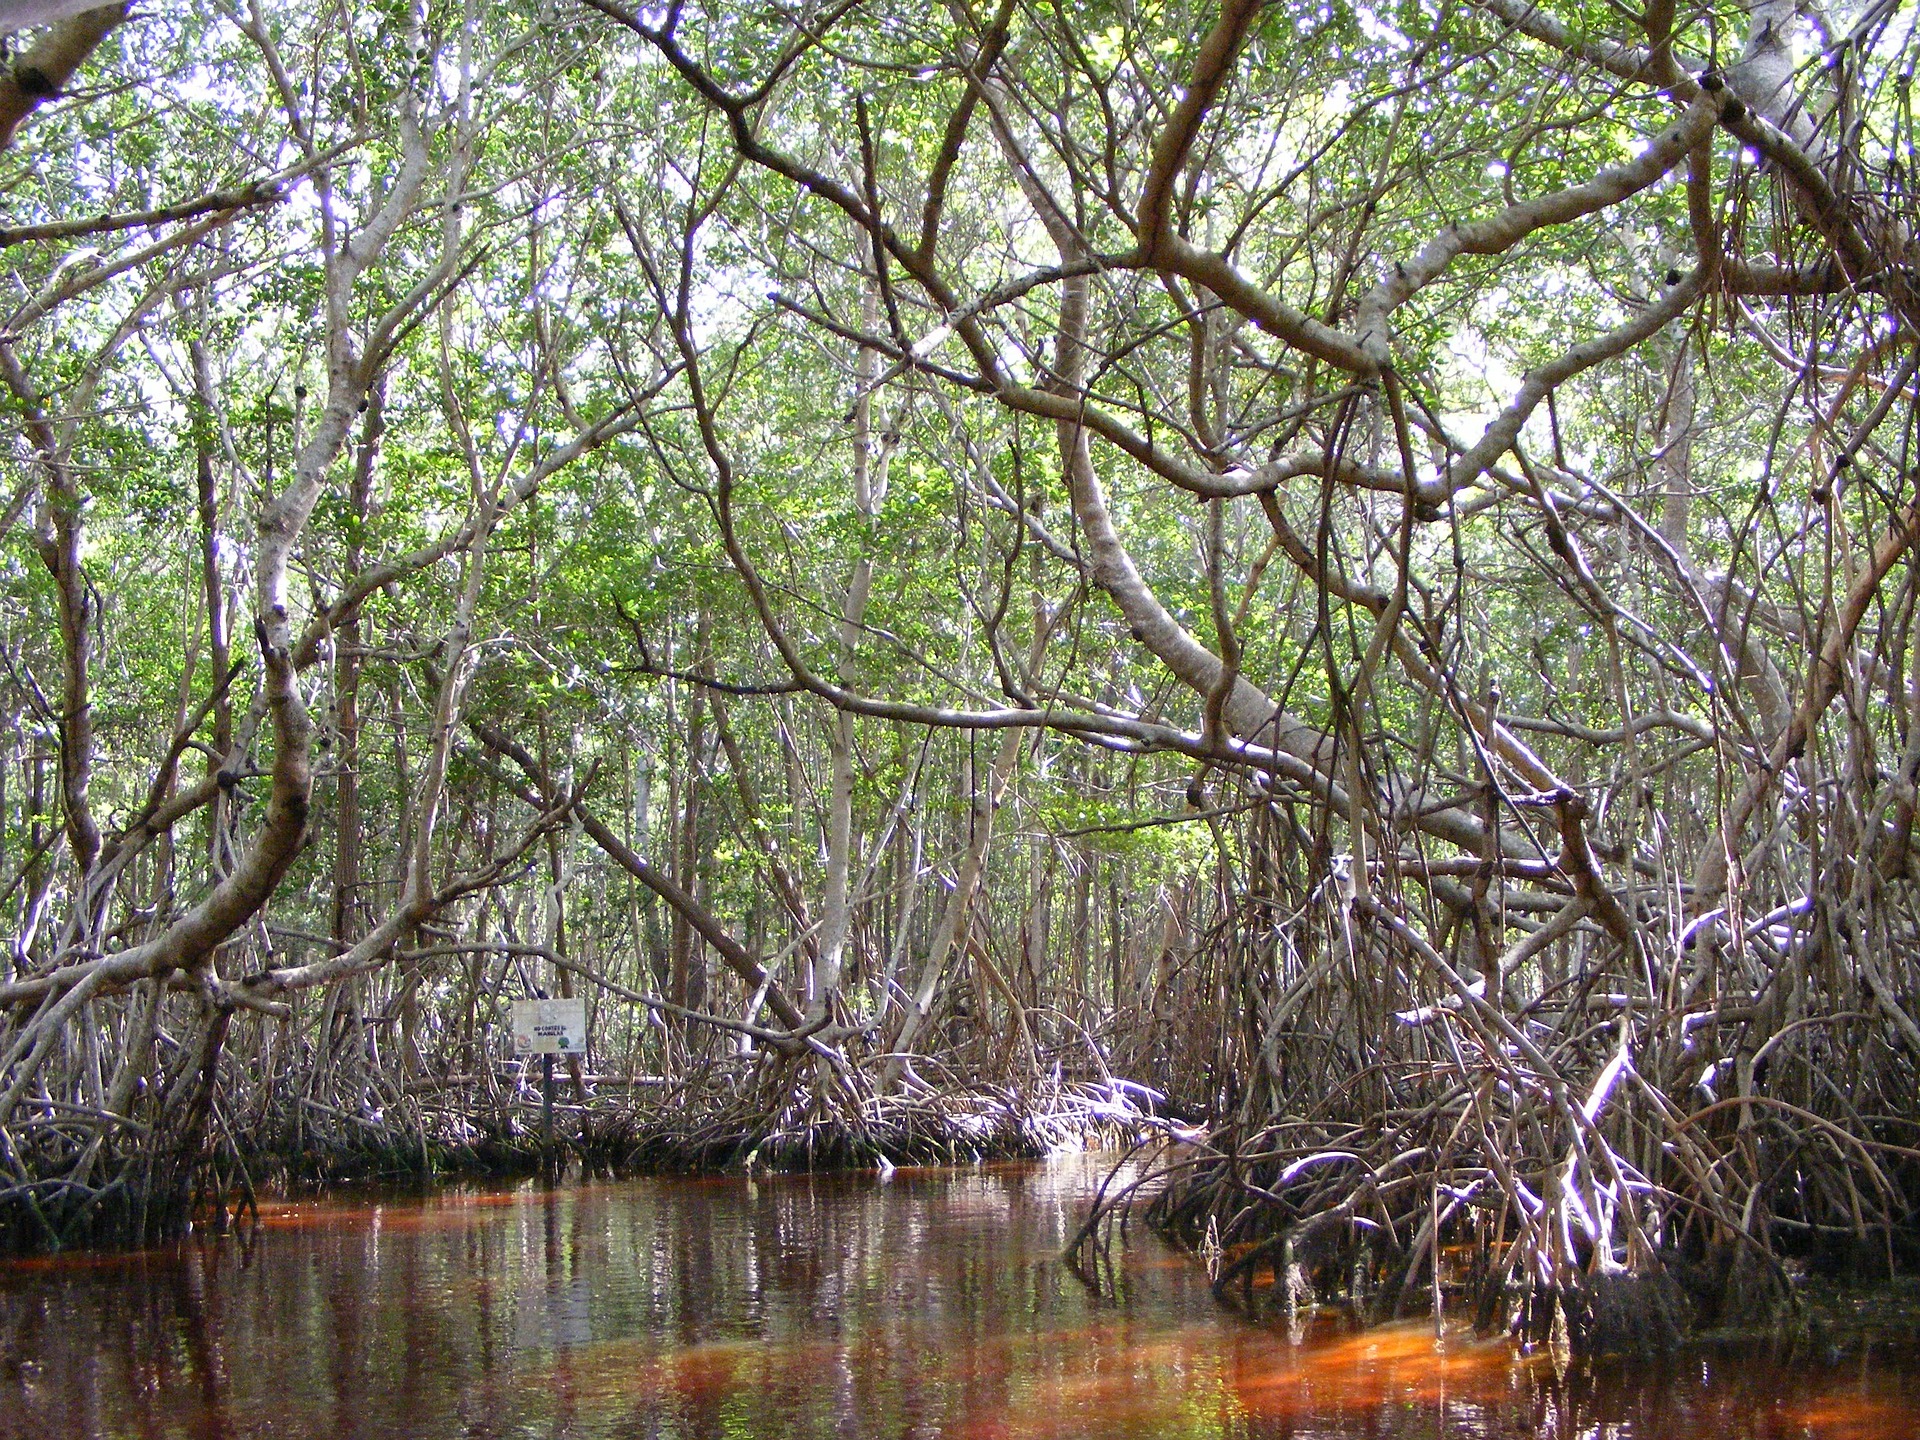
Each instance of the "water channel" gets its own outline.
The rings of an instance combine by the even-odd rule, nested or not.
[[[388,1197],[348,1196],[268,1207],[250,1244],[220,1239],[134,1255],[80,1255],[0,1265],[0,1440],[106,1437],[410,1437],[888,1437],[1033,1437],[1272,1437],[1276,1440],[1427,1440],[1431,1437],[1542,1437],[1551,1440],[1905,1440],[1920,1433],[1920,1354],[1863,1336],[1813,1352],[1725,1346],[1664,1363],[1573,1371],[1459,1334],[1436,1344],[1427,1321],[1358,1332],[1330,1317],[1300,1330],[1248,1324],[1218,1310],[1196,1265],[1142,1235],[1127,1249],[1119,1300],[1092,1297],[1057,1258],[1098,1175],[1097,1161],[1074,1158],[1041,1164],[816,1178],[661,1180]]]

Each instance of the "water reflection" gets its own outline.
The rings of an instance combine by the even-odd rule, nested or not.
[[[1201,1274],[1142,1238],[1126,1260],[1124,1304],[1096,1303],[1056,1259],[1095,1176],[1086,1161],[1047,1165],[820,1179],[673,1181],[287,1206],[270,1212],[250,1254],[227,1242],[125,1256],[79,1256],[0,1267],[0,1440],[48,1440],[65,1435],[151,1437],[758,1437],[1237,1437],[1310,1440],[1539,1436],[1554,1440],[1892,1440],[1920,1433],[1920,1378],[1909,1354],[1866,1347],[1823,1367],[1743,1351],[1562,1379],[1549,1364],[1461,1338],[1436,1347],[1425,1324],[1356,1333],[1331,1319],[1299,1332],[1241,1324],[1215,1310]]]

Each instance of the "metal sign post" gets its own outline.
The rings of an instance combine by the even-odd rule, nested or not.
[[[550,1178],[554,1169],[553,1132],[554,1098],[554,1057],[552,1053],[543,1053],[543,1091],[542,1140],[543,1154]]]

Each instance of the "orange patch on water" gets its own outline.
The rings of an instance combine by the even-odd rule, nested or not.
[[[1788,1407],[1785,1413],[1795,1424],[1805,1426],[1809,1434],[1819,1440],[1913,1440],[1915,1420],[1912,1409],[1864,1394],[1834,1391]]]
[[[0,1261],[0,1281],[12,1273],[30,1274],[99,1271],[138,1268],[154,1263],[167,1264],[178,1263],[183,1252],[173,1247],[124,1251],[72,1251]]]
[[[573,1186],[564,1191],[529,1188],[498,1192],[441,1192],[422,1198],[404,1196],[348,1205],[331,1201],[270,1203],[261,1207],[258,1221],[262,1227],[275,1230],[331,1229],[378,1222],[384,1230],[431,1230],[464,1224],[469,1213],[522,1208],[543,1208],[561,1200],[589,1194],[592,1186]]]
[[[685,1400],[717,1400],[738,1389],[818,1371],[845,1347],[827,1342],[778,1343],[754,1339],[706,1342],[663,1350],[655,1340],[639,1336],[633,1340],[604,1342],[568,1349],[541,1366],[521,1372],[521,1382],[532,1388],[553,1387],[563,1373],[574,1395],[584,1403],[622,1401],[672,1395]]]
[[[1240,1348],[1228,1364],[1229,1379],[1240,1402],[1250,1414],[1273,1417],[1356,1412],[1374,1409],[1389,1402],[1422,1406],[1488,1396],[1504,1388],[1514,1362],[1511,1349],[1503,1343],[1473,1343],[1457,1340],[1437,1345],[1430,1326],[1423,1322],[1384,1327],[1295,1349],[1278,1345]]]

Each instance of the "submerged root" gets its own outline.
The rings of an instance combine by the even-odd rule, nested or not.
[[[1577,1277],[1559,1286],[1557,1297],[1560,1312],[1564,1317],[1569,1347],[1574,1354],[1644,1356],[1667,1353],[1679,1348],[1693,1327],[1692,1307],[1677,1281],[1662,1269],[1639,1273],[1609,1271]]]
[[[1638,1154],[1669,1155],[1646,1136],[1673,1135],[1672,1149],[1694,1139],[1688,1126],[1654,1103],[1618,1102],[1620,1128],[1602,1127],[1586,1107],[1555,1108],[1539,1099],[1545,1085],[1493,1085],[1482,1079],[1447,1086],[1407,1085],[1403,1102],[1368,1120],[1340,1124],[1329,1118],[1230,1123],[1139,1150],[1110,1178],[1069,1251],[1069,1261],[1089,1284],[1109,1283],[1112,1242],[1134,1214],[1205,1263],[1218,1300],[1250,1316],[1293,1315],[1316,1304],[1338,1303],[1373,1321],[1419,1314],[1470,1321],[1481,1334],[1509,1333],[1526,1344],[1564,1344],[1577,1355],[1641,1355],[1669,1351],[1703,1328],[1762,1330],[1787,1319],[1796,1302],[1779,1252],[1807,1231],[1769,1224],[1768,1176],[1805,1175],[1821,1154],[1783,1126],[1729,1132],[1719,1164],[1650,1172],[1617,1137],[1623,1129],[1640,1137]],[[1733,1163],[1751,1152],[1770,1161],[1757,1177]],[[1697,1143],[1688,1158],[1710,1154]]]
[[[1052,1085],[1023,1090],[997,1086],[954,1086],[918,1093],[878,1094],[844,1071],[822,1085],[801,1074],[775,1078],[772,1088],[780,1103],[769,1106],[766,1086],[743,1094],[720,1086],[680,1091],[671,1102],[632,1118],[631,1140],[615,1164],[622,1169],[696,1171],[736,1167],[780,1173],[1037,1158],[1062,1147],[1082,1147],[1111,1138],[1116,1122],[1109,1103],[1086,1087]]]

